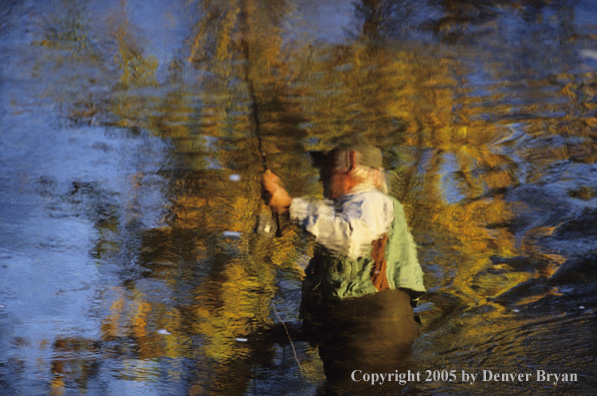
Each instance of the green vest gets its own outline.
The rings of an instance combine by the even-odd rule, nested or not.
[[[306,277],[303,283],[303,309],[307,305],[317,304],[330,299],[337,299],[342,300],[366,295],[378,292],[371,279],[371,274],[374,263],[373,257],[363,257],[356,259],[338,258],[328,254],[322,249],[318,249],[306,270]],[[394,205],[394,219],[388,234],[388,238],[385,249],[386,271],[386,276],[390,289],[403,289],[414,299],[425,293],[425,288],[423,282],[423,273],[417,258],[416,245],[408,229],[404,212],[402,205],[394,198],[390,197]]]

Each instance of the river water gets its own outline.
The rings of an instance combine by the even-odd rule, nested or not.
[[[260,199],[260,175],[265,165],[281,176],[291,194],[321,196],[322,190],[307,151],[331,149],[336,143],[364,139],[382,148],[391,194],[403,202],[429,289],[416,310],[423,321],[409,368],[421,377],[405,384],[370,385],[368,394],[592,394],[595,390],[597,213],[597,4],[591,0],[549,1],[384,0],[351,2],[298,0],[150,1],[23,1],[4,1],[0,14],[0,391],[1,395],[91,395],[314,394],[325,392],[326,380],[317,348],[300,339],[287,343],[254,336],[275,323],[297,323],[302,274],[313,245],[291,225],[272,241],[254,233],[257,217],[267,212]],[[528,381],[483,378],[490,373],[531,374]],[[561,375],[544,380],[537,371]]]

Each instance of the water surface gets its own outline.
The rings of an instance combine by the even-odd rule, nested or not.
[[[301,277],[313,245],[290,225],[274,241],[261,238],[253,232],[258,214],[267,213],[260,198],[260,173],[267,166],[282,177],[292,195],[321,196],[322,190],[307,153],[364,138],[382,148],[392,195],[403,203],[416,241],[428,291],[417,310],[424,324],[413,348],[412,370],[421,372],[423,380],[369,391],[400,394],[590,394],[595,386],[595,260],[597,249],[597,117],[597,6],[591,1],[382,1],[339,2],[234,0],[218,1],[7,1],[0,14],[0,301],[0,386],[5,394],[191,395],[210,394],[315,394],[326,385],[317,349],[303,341],[280,345],[254,335],[274,323],[297,321]],[[425,370],[454,370],[480,374],[483,369],[501,373],[576,373],[577,382],[468,382],[425,381]]]

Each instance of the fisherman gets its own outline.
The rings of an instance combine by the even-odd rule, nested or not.
[[[302,290],[301,313],[304,328],[320,347],[322,359],[337,365],[339,356],[345,356],[347,349],[377,351],[383,356],[387,351],[389,338],[399,355],[404,355],[418,334],[418,324],[414,321],[413,307],[420,296],[425,293],[422,271],[417,258],[416,245],[408,229],[402,205],[394,198],[388,195],[380,150],[373,146],[363,144],[340,146],[318,158],[325,200],[313,200],[292,197],[280,184],[280,179],[270,171],[265,172],[262,180],[267,202],[277,214],[289,213],[291,220],[315,238],[316,244],[314,255],[307,268]],[[330,364],[326,364],[326,374],[329,378]]]

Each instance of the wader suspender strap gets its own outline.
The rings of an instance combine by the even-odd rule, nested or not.
[[[374,262],[371,271],[371,280],[373,284],[377,291],[385,290],[390,288],[389,283],[386,276],[386,271],[387,265],[385,257],[385,250],[388,239],[388,235],[386,235],[381,238],[373,242],[372,243],[372,257]]]

